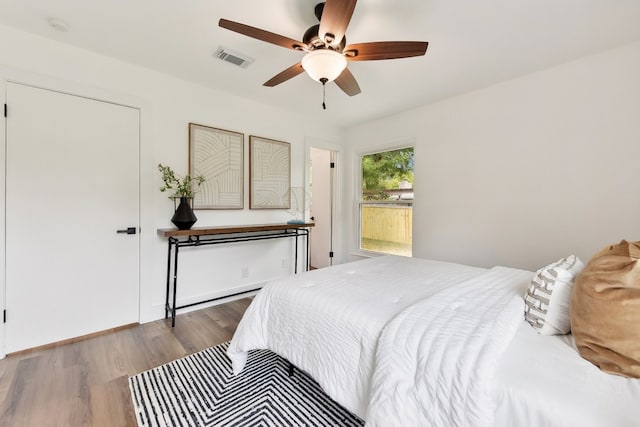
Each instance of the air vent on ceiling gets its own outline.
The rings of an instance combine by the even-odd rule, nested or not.
[[[214,56],[217,58],[243,68],[247,68],[254,60],[247,56],[226,48],[220,47],[216,50]]]

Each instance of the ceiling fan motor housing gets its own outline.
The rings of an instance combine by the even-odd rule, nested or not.
[[[320,21],[322,16],[322,11],[323,13],[325,3],[323,2],[316,4],[315,8],[314,9],[314,13],[319,22]]]
[[[338,52],[342,52],[346,44],[346,35],[342,40],[337,46],[333,47],[330,46],[322,40],[319,36],[319,30],[320,24],[309,27],[304,34],[302,39],[303,43],[307,45],[310,50],[329,48]]]

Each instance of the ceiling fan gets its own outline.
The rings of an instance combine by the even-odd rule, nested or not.
[[[262,85],[272,87],[282,83],[306,71],[309,76],[323,85],[323,94],[325,84],[334,80],[340,89],[350,96],[358,95],[361,90],[355,78],[347,67],[347,61],[361,61],[405,58],[424,55],[429,42],[407,41],[391,41],[360,43],[347,45],[345,33],[351,19],[357,0],[327,0],[323,3],[316,4],[314,12],[320,23],[307,29],[302,38],[302,42],[268,31],[225,19],[220,19],[219,26],[226,29],[260,40],[294,50],[307,52],[301,61],[279,73]],[[323,108],[327,108],[323,99]]]

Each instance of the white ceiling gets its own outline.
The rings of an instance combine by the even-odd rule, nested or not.
[[[348,126],[472,90],[640,39],[640,0],[359,0],[347,32],[347,43],[393,40],[424,40],[430,43],[426,56],[406,59],[349,63],[349,67],[360,84],[363,93],[349,98],[332,83],[327,88],[327,111],[322,111],[322,86],[303,74],[274,88],[263,87],[262,83],[301,59],[302,53],[276,46],[219,28],[217,22],[222,17],[271,31],[298,40],[307,28],[317,23],[313,10],[316,0],[0,0],[0,23],[104,54],[204,85],[285,109],[305,113],[311,120],[323,120],[338,126]],[[219,45],[252,57],[256,61],[245,70],[212,57]],[[60,18],[69,24],[68,32],[57,32],[46,23],[49,17]]]

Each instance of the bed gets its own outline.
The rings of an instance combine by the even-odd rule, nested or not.
[[[311,375],[333,399],[366,421],[367,426],[445,426],[449,425],[490,426],[637,425],[640,418],[640,381],[607,374],[580,358],[570,336],[540,336],[523,318],[523,294],[534,272],[503,267],[487,269],[415,258],[384,256],[340,265],[272,281],[260,291],[240,322],[228,349],[235,373],[241,372],[246,362],[247,350],[270,349]]]

